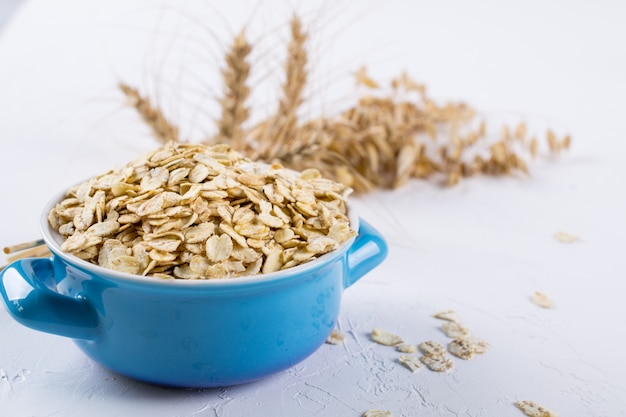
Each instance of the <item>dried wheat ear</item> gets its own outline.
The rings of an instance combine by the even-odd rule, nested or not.
[[[289,24],[290,39],[287,45],[287,57],[283,67],[284,81],[280,88],[279,100],[276,112],[265,120],[253,126],[245,126],[251,112],[247,102],[250,94],[249,77],[252,69],[248,58],[253,47],[248,41],[243,30],[235,38],[225,54],[225,64],[222,73],[224,95],[219,100],[221,116],[215,125],[219,133],[203,142],[208,144],[227,143],[234,149],[253,159],[270,163],[278,162],[289,168],[303,170],[314,167],[325,176],[362,192],[378,188],[394,188],[402,186],[411,178],[438,179],[445,185],[455,185],[463,178],[481,174],[496,176],[528,173],[527,162],[539,154],[540,141],[536,135],[531,135],[524,121],[514,126],[503,125],[496,134],[488,134],[485,120],[478,120],[473,109],[463,103],[437,103],[427,95],[425,86],[416,82],[404,73],[392,80],[388,90],[369,76],[364,66],[355,73],[356,84],[367,91],[351,106],[337,114],[319,118],[309,117],[302,122],[297,115],[303,101],[303,92],[307,82],[310,63],[306,47],[310,36],[299,17],[294,15]],[[121,89],[161,141],[172,140],[179,141],[178,130],[150,100],[131,87],[121,84]],[[551,129],[545,133],[548,153],[556,155],[571,145],[570,135],[559,138]]]

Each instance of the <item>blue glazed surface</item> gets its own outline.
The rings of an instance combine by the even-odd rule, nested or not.
[[[118,373],[156,384],[186,387],[209,387],[233,385],[255,380],[290,367],[310,355],[324,342],[337,320],[343,291],[384,260],[388,248],[378,232],[361,220],[357,238],[338,250],[309,263],[292,269],[251,279],[247,278],[212,281],[165,281],[126,275],[94,266],[59,252],[55,244],[46,240],[54,254],[50,259],[24,259],[9,265],[0,276],[0,291],[9,311],[16,320],[31,328],[72,338],[81,350],[98,363]]]

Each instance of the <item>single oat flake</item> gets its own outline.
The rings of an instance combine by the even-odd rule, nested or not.
[[[398,359],[399,362],[412,372],[415,372],[420,369],[423,365],[419,358],[415,356],[407,355],[401,355]]]
[[[472,359],[476,352],[475,351],[470,341],[466,339],[455,339],[448,344],[448,351],[455,356],[460,358],[466,360]]]
[[[470,330],[466,327],[457,322],[453,321],[447,321],[442,324],[442,329],[445,334],[449,337],[454,338],[462,338],[466,337],[470,335]]]
[[[573,243],[578,241],[581,239],[577,236],[573,235],[566,232],[557,232],[554,236],[559,242],[564,243]]]
[[[451,359],[446,356],[442,355],[433,355],[426,354],[420,357],[420,359],[430,370],[437,372],[446,372],[450,371],[453,367],[453,363]]]
[[[417,352],[417,348],[414,344],[410,344],[402,343],[396,346],[396,350],[399,352],[406,353],[415,353]]]
[[[440,344],[436,342],[432,341],[427,341],[420,343],[419,347],[422,352],[427,355],[436,356],[442,356],[446,354],[445,348]]]
[[[435,314],[432,316],[439,319],[457,323],[461,322],[460,316],[453,310],[447,310]]]
[[[463,339],[463,340],[467,341],[470,345],[474,353],[479,354],[483,354],[489,349],[490,345],[487,341],[474,337],[467,337]]]
[[[388,332],[379,328],[375,328],[371,333],[372,340],[377,343],[388,346],[394,346],[403,343],[403,339],[399,336]]]
[[[391,411],[385,410],[367,410],[363,415],[363,417],[393,417]]]
[[[516,407],[520,409],[526,416],[531,417],[558,417],[558,415],[552,411],[532,401],[528,400],[524,400],[515,402]]]
[[[532,300],[537,306],[548,309],[553,307],[553,304],[549,297],[545,294],[541,292],[537,291],[535,291],[532,296]]]

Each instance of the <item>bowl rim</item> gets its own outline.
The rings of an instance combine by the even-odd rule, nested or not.
[[[175,287],[206,287],[243,286],[261,283],[267,283],[285,280],[305,274],[332,262],[345,254],[358,236],[360,219],[353,206],[349,201],[346,202],[349,221],[351,227],[358,234],[344,242],[336,249],[308,262],[282,270],[265,274],[261,273],[248,276],[225,278],[201,279],[184,279],[172,277],[172,279],[161,279],[142,275],[138,275],[117,271],[100,266],[79,258],[69,253],[63,252],[60,247],[63,240],[62,236],[49,225],[48,216],[54,206],[67,196],[65,191],[48,201],[44,207],[40,219],[40,232],[45,243],[54,256],[60,258],[68,264],[100,277],[117,280],[122,282]]]

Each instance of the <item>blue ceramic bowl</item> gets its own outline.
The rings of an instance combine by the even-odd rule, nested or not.
[[[95,361],[115,372],[155,384],[184,387],[210,387],[234,385],[258,379],[288,368],[308,357],[324,342],[336,323],[343,291],[384,260],[388,248],[380,234],[365,222],[351,214],[350,221],[359,234],[336,250],[308,263],[275,273],[232,279],[199,281],[191,280],[162,280],[112,271],[81,260],[60,250],[61,237],[48,226],[47,215],[56,199],[44,210],[41,220],[42,236],[53,254],[50,258],[19,260],[6,267],[0,276],[0,291],[11,315],[20,323],[34,329],[72,338],[80,349]]]

